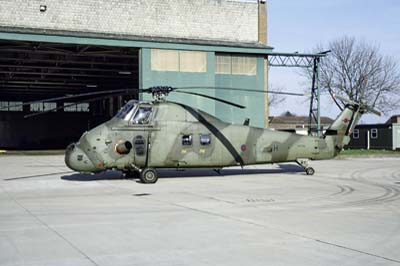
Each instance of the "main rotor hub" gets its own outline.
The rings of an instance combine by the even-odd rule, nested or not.
[[[168,95],[168,94],[174,90],[174,88],[170,86],[156,86],[148,88],[148,92],[151,93],[155,101],[165,101],[165,99]]]

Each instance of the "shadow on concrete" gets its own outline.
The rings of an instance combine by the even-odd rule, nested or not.
[[[265,174],[294,173],[305,172],[302,168],[297,165],[291,164],[278,164],[279,168],[273,169],[250,169],[230,168],[222,169],[219,171],[212,169],[199,169],[195,168],[191,169],[158,169],[159,178],[171,178],[194,177],[199,177],[226,176],[248,175]],[[110,180],[125,179],[121,171],[113,171],[109,170],[104,172],[92,175],[88,174],[84,174],[76,173],[71,175],[67,175],[61,176],[61,179],[69,181],[87,181]]]

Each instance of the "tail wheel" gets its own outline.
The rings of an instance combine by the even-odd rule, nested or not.
[[[143,183],[148,184],[152,183],[156,183],[158,179],[158,175],[156,170],[152,168],[146,168],[141,172],[140,179],[142,182]]]
[[[305,170],[306,174],[309,175],[314,175],[315,171],[312,167],[307,167]]]

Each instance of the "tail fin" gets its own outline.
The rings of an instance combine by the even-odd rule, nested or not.
[[[326,131],[324,136],[332,136],[333,138],[335,148],[339,151],[346,145],[349,143],[350,139],[349,135],[352,133],[354,128],[360,119],[362,115],[365,111],[359,105],[355,103],[350,103],[345,106],[344,110],[340,113],[336,119],[332,124]]]

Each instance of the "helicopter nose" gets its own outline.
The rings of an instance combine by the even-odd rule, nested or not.
[[[71,169],[75,171],[84,172],[95,172],[99,170],[97,168],[85,153],[76,143],[71,143],[67,148],[65,154],[65,162],[67,166]]]

